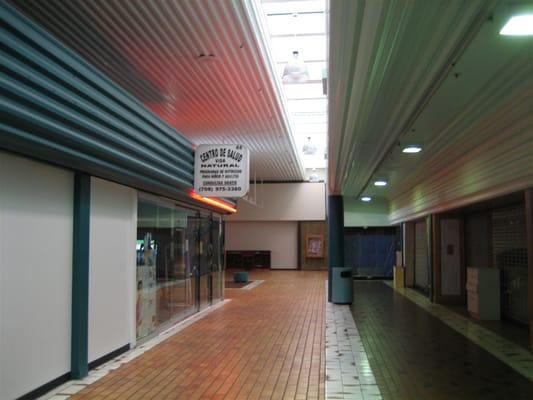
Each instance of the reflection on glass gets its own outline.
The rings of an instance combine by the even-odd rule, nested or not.
[[[170,204],[148,200],[139,199],[138,214],[137,243],[137,337],[142,338],[152,333],[161,325],[167,322],[172,322],[183,318],[196,310],[195,282],[190,259],[189,244],[190,240],[187,236],[187,226],[188,216],[194,212],[178,208]]]
[[[211,264],[212,266],[212,272],[213,292],[212,297],[214,302],[222,300],[223,296],[223,290],[224,280],[222,264],[223,255],[222,252],[223,247],[222,242],[222,223],[220,218],[212,220],[211,231],[211,240],[213,251]]]
[[[211,242],[210,231],[210,222],[209,217],[203,216],[198,221],[199,236],[200,242],[200,309],[203,309],[212,303],[212,288],[211,265],[212,255],[213,251]]]
[[[143,197],[138,200],[138,221],[136,246],[137,260],[137,338],[147,337],[162,326],[173,323],[221,299],[223,295],[222,256],[223,252],[221,236],[222,229],[220,216],[210,216],[194,211],[178,207],[171,202]]]

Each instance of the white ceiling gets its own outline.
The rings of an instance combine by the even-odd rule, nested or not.
[[[331,2],[330,18],[329,121],[329,183],[331,192],[354,196],[361,196],[374,178],[380,178],[380,169],[391,153],[399,150],[397,143],[407,140],[404,135],[411,129],[414,121],[451,69],[451,64],[460,53],[471,33],[475,34],[496,2],[484,0],[438,0],[386,1],[340,0]],[[397,172],[397,162],[387,171],[383,170],[384,178],[392,179],[392,175]],[[415,158],[411,157],[406,163],[406,169]],[[412,167],[420,167],[414,160]],[[401,182],[403,176],[398,178],[395,182]]]
[[[252,11],[252,1],[172,0],[89,0],[12,0],[18,8],[140,100],[148,107],[196,144],[207,143],[242,143],[251,149],[251,175],[266,180],[301,180],[306,176],[293,139],[279,92],[274,83],[274,70],[268,65],[265,44],[261,42],[258,24]]]
[[[329,162],[330,191],[350,196],[368,195],[377,200],[383,198],[390,202],[391,220],[395,222],[451,208],[529,187],[533,174],[533,137],[531,113],[533,109],[533,37],[505,37],[498,33],[513,11],[513,2],[504,0],[488,1],[423,1],[392,2],[376,0],[371,2],[359,1],[331,1],[331,16]],[[417,154],[404,154],[400,151],[408,144],[420,144],[424,150]],[[372,185],[376,179],[388,180],[388,186],[381,188]]]

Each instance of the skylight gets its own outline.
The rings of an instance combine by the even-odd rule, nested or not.
[[[285,97],[291,130],[305,169],[326,168],[327,164],[326,150],[327,146],[327,97],[323,91],[323,73],[327,67],[327,29],[325,7],[325,0],[260,0],[261,8],[265,16],[270,48],[280,84]],[[301,71],[301,79],[290,75],[282,78],[289,71],[297,74]]]

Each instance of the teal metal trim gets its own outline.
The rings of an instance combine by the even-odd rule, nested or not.
[[[0,122],[0,148],[12,151],[158,194],[175,198],[184,196],[193,185],[194,151],[189,141],[106,76],[20,13],[6,1],[0,0]]]
[[[157,116],[147,110],[141,102],[117,85],[105,75],[59,41],[53,36],[26,17],[4,0],[0,0],[0,13],[4,21],[11,27],[22,34],[22,37],[38,49],[43,51],[62,67],[66,68],[69,76],[79,81],[78,84],[83,82],[100,90],[115,103],[129,110],[141,120],[160,130],[164,131],[165,135],[173,142],[177,142],[188,147],[192,146],[191,142],[186,138],[180,135],[175,137],[176,131]]]
[[[328,277],[328,301],[332,302],[332,269],[344,267],[345,262],[344,257],[344,220],[343,197],[340,195],[330,195],[328,198]]]
[[[90,182],[91,178],[89,175],[77,172],[74,179],[74,210],[72,288],[71,363],[71,378],[80,379],[88,375],[88,326],[89,278],[90,212]]]

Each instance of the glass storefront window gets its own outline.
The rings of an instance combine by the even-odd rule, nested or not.
[[[221,222],[220,216],[209,215],[177,206],[170,201],[147,196],[139,196],[138,209],[137,242],[137,338],[141,339],[151,334],[160,328],[180,320],[222,298],[223,292]]]

